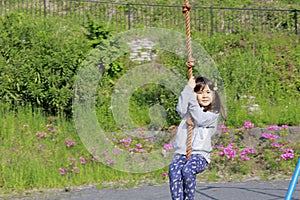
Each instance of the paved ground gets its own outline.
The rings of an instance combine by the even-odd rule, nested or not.
[[[289,185],[289,181],[273,181],[269,182],[265,181],[248,181],[246,182],[222,183],[204,183],[198,184],[196,194],[195,200],[268,200],[284,200]],[[68,192],[62,191],[51,192],[51,191],[40,193],[25,197],[13,198],[6,198],[4,199],[23,200],[28,200],[32,199],[41,200],[43,199],[48,200],[171,200],[167,183],[163,185],[155,186],[142,186],[125,190],[117,190],[109,188],[99,190],[91,186],[72,189]],[[300,200],[300,183],[298,183],[293,196],[293,200]]]

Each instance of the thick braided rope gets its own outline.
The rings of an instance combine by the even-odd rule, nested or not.
[[[186,38],[187,52],[188,60],[186,63],[186,64],[188,68],[188,78],[190,79],[192,76],[192,67],[193,67],[195,62],[193,58],[192,57],[191,38],[190,33],[190,21],[189,12],[191,8],[191,7],[189,4],[188,0],[185,0],[185,2],[182,8],[182,12],[185,14],[186,24]],[[187,149],[186,156],[187,160],[190,158],[192,149],[192,139],[194,124],[192,118],[190,117],[191,118],[187,120],[188,131],[187,144]]]

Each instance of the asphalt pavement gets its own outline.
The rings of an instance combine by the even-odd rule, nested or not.
[[[110,188],[98,189],[94,186],[85,186],[72,188],[67,192],[64,190],[45,191],[20,197],[7,197],[2,199],[25,200],[29,200],[33,199],[40,200],[171,200],[168,184],[153,186],[141,186],[123,190]],[[251,180],[253,181],[239,182],[209,183],[198,183],[195,198],[195,200],[281,200],[285,199],[286,194],[290,184],[290,181],[271,181]],[[298,183],[295,188],[292,200],[300,200],[300,183]]]

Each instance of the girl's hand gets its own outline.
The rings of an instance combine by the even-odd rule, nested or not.
[[[195,79],[193,75],[189,80],[187,84],[189,86],[190,86],[193,90],[196,85]]]

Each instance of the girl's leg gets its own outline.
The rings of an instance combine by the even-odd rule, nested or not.
[[[198,154],[194,154],[196,155],[191,155],[191,157],[183,168],[182,173],[183,178],[184,198],[186,200],[194,200],[196,185],[196,174],[203,172],[206,168],[208,164],[205,158]]]
[[[182,173],[181,171],[184,165],[186,160],[186,156],[184,155],[175,155],[169,167],[169,175],[170,189],[172,200],[183,200],[183,188],[182,177]]]

